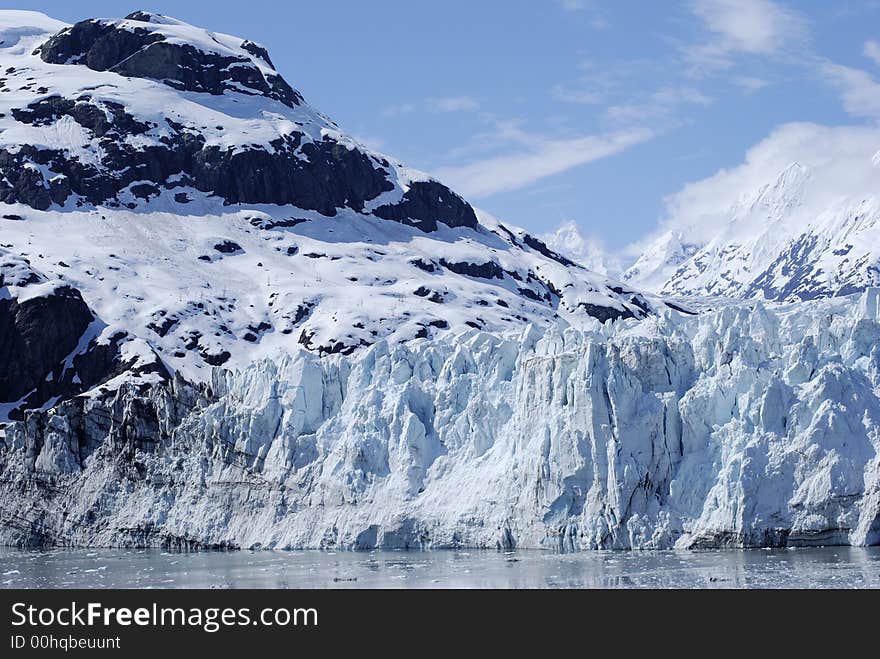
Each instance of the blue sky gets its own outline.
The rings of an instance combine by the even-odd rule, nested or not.
[[[267,45],[277,68],[306,98],[365,143],[444,179],[482,209],[540,234],[570,219],[610,249],[618,249],[652,231],[668,212],[664,199],[684,186],[742,162],[747,150],[786,122],[805,121],[827,125],[876,124],[880,110],[880,2],[869,0],[778,2],[770,0],[685,0],[677,3],[640,0],[446,0],[440,4],[406,0],[231,3],[153,0],[151,6],[119,8],[119,2],[32,0],[24,6],[70,22],[91,16],[114,17],[136,9],[155,10],[210,29],[253,39]]]

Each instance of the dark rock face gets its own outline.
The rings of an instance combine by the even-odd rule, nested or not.
[[[292,108],[303,102],[302,96],[277,74],[265,74],[248,58],[206,53],[190,45],[168,43],[163,35],[144,28],[124,28],[114,21],[91,19],[78,23],[60,32],[38,49],[40,56],[46,63],[61,64],[82,64],[95,71],[112,71],[126,76],[159,80],[177,89],[218,95],[230,90],[264,96],[281,102]],[[127,17],[131,20],[151,24],[153,16],[144,12],[136,12]],[[253,53],[260,47],[248,42],[247,52]],[[259,58],[271,66],[264,48]]]
[[[16,299],[0,299],[0,401],[14,401],[18,400],[40,385],[50,371],[75,349],[83,333],[93,320],[93,316],[78,291],[68,286],[56,287],[54,294],[32,298],[21,303]]]
[[[242,151],[206,145],[206,138],[187,127],[168,120],[169,135],[155,145],[136,148],[125,142],[125,137],[144,134],[156,126],[136,119],[120,105],[84,95],[75,100],[53,96],[12,111],[16,121],[34,125],[48,125],[68,116],[93,133],[104,157],[100,167],[70,156],[66,151],[23,145],[17,149],[0,149],[0,202],[23,203],[41,211],[65,203],[72,194],[92,204],[120,205],[117,197],[131,185],[131,194],[145,198],[185,185],[222,198],[229,204],[290,204],[331,216],[345,206],[362,213],[366,202],[394,188],[380,162],[356,149],[350,149],[328,137],[317,143],[301,144],[302,135],[296,134],[272,141],[272,152],[257,147]],[[476,215],[470,205],[439,182],[415,182],[399,204],[381,206],[374,215],[413,226],[427,232],[436,230],[438,221],[453,227],[477,227]],[[27,165],[42,165],[56,175],[46,180],[39,169]]]
[[[504,269],[497,263],[493,261],[477,264],[466,262],[452,262],[442,259],[441,264],[443,267],[457,274],[478,278],[487,279],[503,279],[505,274]]]
[[[579,267],[574,262],[548,248],[546,244],[542,241],[528,234],[524,234],[523,240],[528,246],[546,257],[556,261],[561,264],[568,267]]]
[[[150,200],[169,190],[176,203],[185,204],[194,200],[179,188],[190,187],[231,204],[293,205],[332,217],[342,207],[363,213],[367,202],[395,189],[390,173],[391,165],[384,159],[327,136],[313,142],[297,129],[267,143],[234,148],[207,143],[204,126],[165,119],[163,125],[137,118],[136,104],[126,107],[85,90],[73,99],[53,94],[11,111],[11,121],[45,127],[68,117],[91,133],[99,160],[82,159],[64,150],[28,144],[0,149],[0,203],[22,203],[39,210],[69,203],[137,207],[141,200]],[[293,108],[305,102],[276,72],[266,49],[250,41],[242,41],[237,55],[228,57],[223,47],[216,53],[165,36],[162,25],[173,26],[176,22],[148,12],[134,12],[124,21],[90,19],[61,30],[36,51],[45,62],[112,72],[128,77],[154,79],[176,89],[213,95],[259,95]],[[436,230],[438,221],[452,227],[478,227],[477,217],[469,204],[437,181],[414,182],[399,203],[381,206],[373,212],[379,217],[413,226],[427,232]]]
[[[452,227],[468,227],[474,229],[479,225],[472,207],[460,197],[445,186],[435,181],[414,182],[398,204],[381,206],[373,212],[378,217],[412,225],[426,232],[436,231],[438,221]]]
[[[23,145],[17,150],[0,149],[0,202],[22,203],[43,211],[54,203],[63,204],[72,193],[93,204],[119,205],[115,198],[132,183],[147,180],[169,189],[184,185],[221,197],[228,203],[292,204],[333,216],[338,208],[348,206],[360,212],[366,201],[394,188],[375,161],[360,151],[348,148],[330,139],[303,145],[299,151],[301,134],[272,142],[273,152],[255,148],[244,151],[223,150],[216,146],[206,146],[204,137],[179,124],[169,121],[170,136],[164,137],[159,145],[135,148],[124,142],[126,136],[143,134],[154,127],[133,117],[120,105],[83,96],[75,101],[55,96],[13,111],[14,118],[23,123],[45,126],[67,116],[94,133],[103,152],[102,167],[82,162],[63,151]],[[38,169],[28,167],[29,162],[45,166],[57,175],[47,182]],[[182,174],[180,181],[167,184],[168,178]]]
[[[376,168],[376,163],[364,153],[349,149],[331,139],[303,145],[301,151],[308,158],[304,160],[296,154],[297,141],[280,139],[272,143],[275,153],[259,149],[235,152],[214,147],[204,148],[193,154],[191,163],[185,170],[191,177],[191,184],[200,190],[221,196],[229,203],[246,203],[293,204],[301,208],[315,210],[325,215],[335,215],[337,208],[348,207],[361,212],[366,201],[394,188],[385,177],[386,171]]]
[[[244,252],[240,245],[230,240],[225,240],[221,242],[214,245],[214,249],[219,252],[223,254],[229,255]]]
[[[25,259],[0,252],[0,402],[23,402],[8,415],[14,419],[21,419],[25,409],[39,408],[50,400],[70,398],[101,384],[126,371],[139,375],[158,373],[164,381],[170,375],[156,355],[152,361],[135,357],[125,361],[120,350],[121,344],[129,339],[127,333],[119,332],[102,343],[93,338],[87,345],[80,345],[88,328],[96,319],[78,291],[68,285],[56,285],[46,293],[28,298],[20,293],[35,285],[48,285],[46,278],[34,270]]]
[[[583,309],[586,314],[597,319],[602,323],[612,320],[627,319],[635,317],[633,313],[628,309],[619,310],[614,308],[585,303],[579,303],[578,308]]]

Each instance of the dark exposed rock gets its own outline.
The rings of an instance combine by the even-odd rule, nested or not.
[[[665,302],[666,306],[674,310],[687,315],[697,315],[696,311],[692,311],[685,308],[676,304],[669,302]]]
[[[212,366],[221,366],[227,362],[231,358],[231,354],[226,350],[215,353],[211,353],[206,351],[201,351],[200,354],[203,360],[208,364]]]
[[[163,137],[162,144],[136,148],[124,141],[124,136],[144,132],[145,126],[120,109],[104,103],[93,104],[89,101],[67,102],[63,100],[49,104],[35,104],[19,115],[29,123],[54,120],[67,115],[85,127],[96,126],[103,158],[102,166],[80,161],[63,151],[24,145],[14,150],[0,149],[0,202],[23,203],[39,210],[47,210],[53,203],[62,204],[72,192],[93,204],[112,203],[120,192],[133,182],[146,181],[167,186],[171,177],[180,175],[185,183],[203,192],[221,197],[228,204],[243,203],[292,204],[330,216],[345,205],[361,212],[366,201],[392,189],[392,185],[366,154],[346,147],[328,138],[321,142],[305,144],[299,151],[299,136],[274,140],[271,151],[254,148],[242,151],[205,145],[205,138],[169,121],[170,136]],[[39,168],[27,167],[29,163],[42,165],[61,177],[55,183],[45,180]],[[102,114],[105,107],[117,120],[109,127],[94,117],[96,111]],[[151,194],[158,193],[158,189],[148,188]]]
[[[274,220],[270,218],[257,217],[257,218],[250,218],[250,224],[255,227],[266,230],[292,228],[303,223],[309,222],[309,220],[305,218],[290,218],[282,220]]]
[[[546,301],[545,298],[540,295],[531,289],[527,288],[519,288],[518,291],[520,295],[527,298],[537,302],[542,302]]]
[[[40,57],[46,62],[56,64],[82,64],[95,71],[111,71],[129,77],[155,79],[178,89],[219,95],[228,90],[263,95],[293,108],[303,102],[301,95],[289,86],[279,74],[262,72],[249,57],[224,55],[202,51],[189,44],[169,43],[164,36],[145,27],[127,27],[115,21],[89,19],[78,23],[59,32],[39,48]],[[129,15],[131,20],[148,24],[152,22],[152,15],[142,12]],[[258,46],[249,42],[243,42],[246,51],[254,55]],[[268,55],[263,48],[262,53],[255,55],[268,64]]]
[[[8,416],[20,420],[24,410],[38,408],[50,401],[70,398],[101,384],[126,371],[136,374],[158,373],[165,379],[169,375],[157,356],[152,362],[144,354],[125,362],[120,351],[120,345],[130,337],[124,332],[120,332],[99,342],[96,337],[84,344],[85,333],[96,319],[77,290],[67,285],[56,285],[32,297],[10,296],[0,300],[0,402],[22,402]],[[7,256],[0,260],[0,289],[11,286],[28,291],[27,287],[37,284],[47,285],[46,279],[30,267],[23,258]]]
[[[213,249],[223,254],[229,255],[244,252],[241,246],[233,241],[229,240],[225,240],[214,245]]]
[[[55,95],[35,102],[22,109],[12,108],[13,117],[19,122],[38,126],[49,125],[63,117],[70,117],[79,125],[90,130],[96,138],[110,135],[121,137],[127,135],[139,135],[147,132],[152,125],[137,120],[120,104],[109,101],[94,102],[87,94],[74,100]]]
[[[47,400],[66,400],[100,385],[117,376],[127,372],[133,375],[159,374],[162,380],[170,379],[170,374],[160,360],[154,354],[154,360],[138,364],[136,356],[125,362],[120,351],[120,346],[128,337],[126,332],[118,332],[107,341],[100,343],[94,338],[83,351],[71,359],[69,369],[60,364],[53,369],[51,379],[40,382],[36,388],[25,400],[23,405],[10,416],[17,419],[23,418],[23,410],[40,408]]]
[[[577,264],[547,247],[547,245],[540,240],[526,233],[523,237],[523,242],[531,248],[537,251],[546,257],[556,261],[567,267],[577,267]]]
[[[582,302],[577,307],[584,310],[589,316],[597,319],[603,323],[609,320],[616,321],[614,320],[634,318],[633,312],[626,308],[621,310],[610,307],[596,305]]]
[[[445,268],[457,274],[478,278],[489,279],[504,279],[505,270],[497,263],[493,261],[477,264],[466,262],[451,262],[443,259],[440,264]]]
[[[16,298],[0,299],[0,401],[17,401],[36,388],[57,365],[77,347],[81,337],[93,319],[93,315],[77,290],[67,286],[57,286],[52,294],[35,297],[20,303]]]
[[[158,313],[156,319],[152,323],[148,324],[148,328],[155,332],[158,336],[162,337],[166,336],[173,327],[178,324],[179,320],[177,317],[171,316],[166,316],[164,312],[163,312],[159,314]]]
[[[159,188],[152,184],[143,183],[131,186],[130,190],[135,197],[144,199],[148,199],[152,196],[158,196],[160,192]]]
[[[120,206],[120,194],[128,189],[136,198],[149,199],[179,187],[189,187],[224,200],[228,204],[260,204],[293,205],[333,217],[340,207],[363,212],[367,202],[395,188],[388,173],[389,162],[326,136],[318,141],[303,140],[303,133],[294,131],[267,144],[236,148],[208,144],[200,125],[183,125],[168,118],[162,127],[138,119],[121,105],[82,94],[75,99],[52,95],[11,111],[16,121],[36,125],[50,125],[67,116],[92,133],[98,161],[79,158],[64,150],[24,144],[14,149],[0,149],[0,202],[25,204],[39,210],[66,203],[73,194],[79,203]],[[169,41],[151,24],[168,23],[163,17],[146,12],[134,12],[126,22],[91,19],[61,30],[37,50],[46,63],[85,66],[96,71],[111,71],[123,76],[156,79],[177,89],[212,94],[258,94],[293,107],[303,100],[279,75],[268,72],[272,62],[264,48],[246,40],[240,45],[247,54],[228,56],[202,50],[190,44]],[[382,205],[373,212],[378,217],[434,231],[439,221],[451,227],[478,228],[477,218],[469,203],[436,181],[413,182],[398,203]],[[289,228],[304,220],[293,218],[288,221],[267,221],[266,228]],[[144,144],[126,138],[151,132],[155,139]],[[173,193],[178,204],[191,201],[186,192]],[[126,207],[136,208],[136,202],[125,200]]]
[[[438,267],[432,262],[426,262],[421,259],[416,259],[410,262],[412,265],[424,271],[429,273],[433,273],[438,271]]]
[[[472,207],[460,197],[445,186],[435,181],[414,182],[398,204],[381,206],[374,211],[376,216],[414,226],[426,232],[436,231],[438,221],[452,227],[462,227],[477,228],[478,222]]]
[[[274,69],[275,69],[268,52],[265,47],[249,40],[242,41],[241,47],[252,55],[256,57],[264,62]]]

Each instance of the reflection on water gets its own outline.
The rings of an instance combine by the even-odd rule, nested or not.
[[[734,550],[687,552],[594,552],[566,554],[532,551],[505,553],[489,551],[377,552],[364,553],[327,551],[170,553],[157,550],[55,550],[36,552],[0,548],[0,588],[456,588],[880,588],[880,547],[864,548],[836,547],[781,550]]]

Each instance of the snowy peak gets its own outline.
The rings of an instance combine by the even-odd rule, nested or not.
[[[82,64],[95,71],[109,71],[131,77],[155,79],[177,89],[219,95],[228,91],[265,96],[293,108],[304,101],[275,70],[265,48],[250,41],[227,35],[213,33],[158,14],[137,11],[120,20],[85,20],[63,29],[39,48],[38,52],[43,62],[69,65]]]
[[[689,219],[688,229],[665,232],[649,244],[624,280],[662,294],[681,296],[716,296],[791,301],[852,294],[880,284],[880,198],[875,194],[880,181],[874,161],[876,147],[865,133],[847,128],[842,135],[826,135],[816,127],[789,126],[788,133],[810,132],[817,145],[804,152],[810,162],[796,160],[749,189],[726,209],[713,209],[710,193],[728,184],[732,186],[757,179],[755,170],[764,164],[751,162],[732,172],[724,172],[682,193],[703,213]],[[684,246],[681,235],[695,235],[701,240]],[[670,225],[683,224],[678,218],[672,217]]]
[[[243,204],[289,205],[331,216],[345,207],[432,231],[439,221],[452,226],[477,226],[473,208],[445,186],[357,143],[324,115],[313,108],[276,72],[266,49],[252,41],[208,31],[160,15],[136,12],[121,20],[91,19],[68,26],[31,12],[0,12],[0,26],[19,46],[0,49],[5,75],[0,80],[0,111],[6,120],[0,122],[0,200],[37,208],[102,206],[140,208],[152,202],[191,215],[190,203],[215,200],[224,205]],[[29,27],[14,27],[19,20]]]
[[[624,272],[623,279],[629,282],[639,282],[639,285],[649,289],[661,289],[669,276],[670,270],[674,271],[695,254],[699,249],[698,245],[686,241],[681,233],[669,231],[665,233],[651,245],[650,249],[642,253],[635,263]]]
[[[568,220],[560,225],[555,232],[542,235],[541,239],[550,248],[559,253],[564,255],[590,270],[605,275],[615,275],[619,269],[616,263],[611,260],[601,245],[596,241],[584,236],[576,222],[572,220]]]

